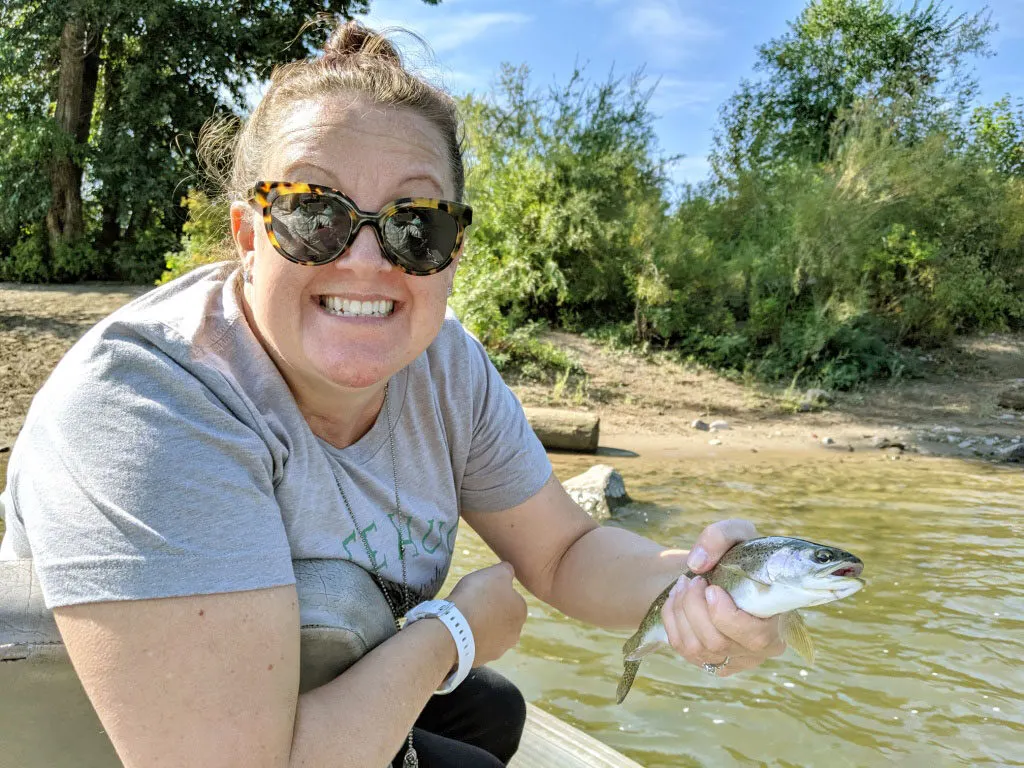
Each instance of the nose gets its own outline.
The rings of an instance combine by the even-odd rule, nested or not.
[[[374,230],[372,226],[364,224],[357,233],[355,238],[349,247],[334,263],[337,268],[368,272],[386,272],[392,269],[391,263],[387,260],[382,251]]]

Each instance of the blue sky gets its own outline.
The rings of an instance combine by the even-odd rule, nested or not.
[[[591,0],[444,0],[441,6],[428,6],[417,0],[373,0],[371,13],[363,20],[371,26],[401,26],[416,32],[431,45],[436,61],[428,73],[455,93],[487,90],[502,62],[529,65],[535,87],[565,82],[577,61],[586,65],[589,78],[602,81],[612,69],[623,76],[643,66],[652,85],[659,80],[652,104],[660,146],[664,153],[686,155],[672,170],[677,181],[698,181],[707,174],[707,159],[719,106],[735,89],[741,78],[752,73],[757,45],[781,34],[805,6],[804,0],[718,0],[704,3],[693,0]],[[1024,97],[1024,0],[954,0],[949,4],[956,12],[974,13],[987,6],[1000,28],[991,40],[997,56],[976,62],[982,89],[981,100],[988,103],[1007,93]]]

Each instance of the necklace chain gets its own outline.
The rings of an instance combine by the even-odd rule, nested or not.
[[[401,618],[410,608],[409,593],[404,543],[401,530],[402,520],[402,512],[399,491],[396,451],[393,425],[390,412],[389,382],[385,384],[383,406],[387,420],[395,495],[396,528],[398,532],[399,554],[402,570],[402,601],[401,612],[396,608],[382,577],[373,570],[371,574],[384,596],[392,615],[396,630],[401,628]],[[375,568],[376,562],[372,555],[365,530],[359,527],[352,507],[340,481],[335,473],[335,480],[344,504],[355,530],[359,532],[371,568]],[[407,742],[408,746],[403,761],[403,768],[418,768],[418,757],[413,745],[413,731],[409,730]]]

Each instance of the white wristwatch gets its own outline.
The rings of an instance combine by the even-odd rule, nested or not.
[[[446,600],[430,600],[416,605],[406,615],[405,628],[422,618],[437,618],[446,626],[455,641],[458,652],[458,664],[456,670],[446,678],[435,694],[442,695],[452,692],[470,674],[475,658],[475,644],[472,632],[466,620],[454,603]]]

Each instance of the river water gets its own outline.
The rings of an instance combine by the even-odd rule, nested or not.
[[[741,459],[689,459],[662,447],[630,457],[551,455],[559,479],[565,480],[600,460],[618,467],[635,502],[614,522],[666,544],[688,547],[705,524],[730,517],[750,518],[764,534],[796,535],[847,549],[864,559],[867,587],[848,599],[802,612],[819,651],[814,668],[807,668],[792,650],[751,672],[718,680],[663,653],[646,660],[627,700],[619,707],[614,700],[625,633],[599,630],[569,619],[529,597],[529,616],[520,645],[494,665],[519,685],[528,699],[651,768],[703,766],[995,766],[1024,765],[1024,475],[1018,468],[907,456],[895,461],[882,454],[751,455]],[[471,531],[461,531],[452,580],[495,559]]]

